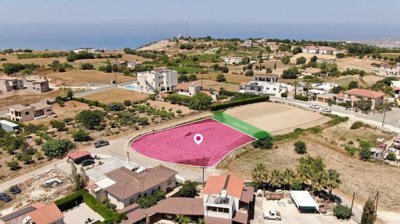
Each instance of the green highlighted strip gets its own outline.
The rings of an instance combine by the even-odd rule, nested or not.
[[[224,113],[220,111],[214,113],[213,118],[214,119],[227,125],[233,128],[249,135],[257,139],[262,139],[272,137],[270,136],[272,135],[265,131],[247,123],[240,120],[234,117]]]

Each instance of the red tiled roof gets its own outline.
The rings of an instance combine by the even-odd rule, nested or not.
[[[90,152],[86,151],[77,151],[79,152],[74,152],[68,153],[68,158],[72,159],[73,160],[88,156],[92,155],[91,154]]]
[[[242,179],[232,176],[228,175],[224,175],[222,176],[210,176],[208,179],[203,191],[203,194],[220,194],[222,190],[226,190],[228,195],[235,197],[240,199],[241,197],[244,185],[244,181]]]
[[[353,89],[343,92],[346,94],[357,96],[369,98],[376,98],[383,97],[385,94],[381,92],[374,91],[363,89]]]
[[[238,223],[247,224],[248,222],[248,214],[246,213],[237,211],[232,219],[233,221]]]
[[[232,224],[232,221],[229,219],[218,218],[212,217],[205,217],[204,220],[205,224]]]
[[[35,210],[27,214],[29,216],[32,218],[33,223],[38,224],[46,224],[53,223],[64,218],[64,216],[57,206],[53,202],[52,204],[46,205],[43,207],[38,208]]]
[[[241,196],[240,201],[247,203],[249,203],[253,201],[254,195],[254,187],[244,186],[243,191]]]

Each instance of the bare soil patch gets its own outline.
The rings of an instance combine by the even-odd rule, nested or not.
[[[269,132],[273,134],[282,134],[290,132],[297,128],[307,128],[315,126],[327,122],[329,118],[317,113],[312,112],[292,106],[276,103],[266,102],[268,103],[260,103],[237,107],[227,110],[226,113],[252,125]]]
[[[132,91],[118,88],[114,88],[114,89],[107,90],[85,96],[86,99],[98,101],[102,103],[121,102],[128,100],[135,102],[137,102],[144,101],[148,99],[148,95],[147,94],[139,93]]]
[[[50,92],[38,94],[24,90],[19,90],[21,91],[16,91],[13,93],[9,93],[2,95],[0,95],[0,110],[4,109],[9,106],[17,104],[31,104],[47,98],[54,98],[57,96],[66,94],[66,90],[54,90]]]
[[[74,70],[70,71],[61,73],[51,73],[46,75],[47,79],[48,77],[52,83],[58,82],[62,82],[76,86],[80,86],[84,85],[88,83],[101,84],[109,84],[116,77],[118,82],[125,82],[134,81],[135,79],[134,77],[124,76],[120,74],[116,74],[106,73],[98,71],[92,70]]]
[[[182,111],[181,115],[185,115],[190,113],[192,112],[188,107],[179,105],[177,104],[171,104],[170,102],[156,101],[148,101],[149,104],[150,102],[150,106],[155,107],[159,109],[165,108],[165,110],[171,110],[176,113],[177,110],[181,110]]]

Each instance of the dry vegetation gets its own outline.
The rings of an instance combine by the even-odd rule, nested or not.
[[[92,100],[107,104],[107,103],[116,102],[121,102],[121,103],[126,100],[129,100],[135,102],[139,102],[144,101],[148,99],[148,95],[146,94],[139,93],[128,90],[117,88],[108,90],[96,93],[85,96],[86,99]]]
[[[357,139],[367,140],[374,142],[377,137],[384,137],[389,140],[392,136],[377,130],[371,129],[364,129],[350,130],[349,127],[349,123],[340,125],[326,129],[320,135],[308,135],[302,139],[307,145],[309,155],[316,157],[319,156],[323,158],[328,168],[335,169],[341,174],[343,184],[340,186],[339,191],[343,194],[350,196],[352,192],[356,192],[356,197],[359,203],[363,203],[371,195],[379,191],[381,195],[380,202],[381,206],[389,210],[400,211],[400,202],[397,197],[400,193],[400,188],[394,188],[398,183],[400,177],[399,168],[387,165],[382,165],[372,162],[364,162],[355,157],[351,157],[343,148],[341,145],[350,141],[357,143]],[[247,146],[247,150],[243,149],[219,165],[223,169],[230,173],[235,174],[251,179],[251,172],[256,163],[262,163],[271,169],[295,168],[297,160],[302,156],[293,151],[293,141],[277,143],[272,150],[260,150]]]
[[[17,104],[29,104],[37,102],[43,99],[51,98],[55,98],[57,96],[66,94],[66,90],[55,90],[50,92],[39,94],[38,94],[23,90],[10,94],[8,93],[4,95],[0,95],[0,109],[4,109],[9,106]]]
[[[135,79],[134,77],[124,76],[120,74],[113,74],[92,70],[76,70],[60,73],[52,73],[45,75],[52,83],[59,82],[63,82],[67,84],[75,85],[79,86],[84,85],[88,83],[101,84],[109,84],[116,77],[118,82],[125,82],[134,81]]]

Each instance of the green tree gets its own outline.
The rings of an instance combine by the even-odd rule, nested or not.
[[[284,58],[283,56],[281,60],[282,62],[282,63],[286,65],[290,63],[290,57],[288,56],[284,56]],[[275,69],[276,71],[276,68]]]
[[[274,169],[270,174],[269,180],[269,184],[270,184],[272,188],[277,189],[281,187],[283,182],[282,177],[282,176],[279,170]]]
[[[333,209],[333,213],[335,217],[341,220],[350,219],[352,214],[351,211],[351,210],[348,206],[344,205],[338,205]]]
[[[197,189],[198,183],[194,181],[186,180],[183,184],[181,188],[178,193],[180,197],[184,197],[195,198],[193,197],[197,196],[198,191]]]
[[[368,141],[360,141],[360,142],[359,154],[360,160],[366,161],[370,160],[371,154],[371,150],[370,150],[372,146]]]
[[[71,173],[70,178],[74,186],[75,191],[77,191],[84,188],[85,187],[87,183],[87,178],[83,168],[81,171],[81,173],[79,173],[78,174],[77,169],[74,163],[75,162],[71,162]]]
[[[212,100],[212,98],[203,93],[197,93],[190,99],[188,107],[193,110],[207,110],[211,104]]]
[[[296,178],[296,174],[295,173],[292,169],[287,168],[283,171],[282,176],[282,184],[284,188],[285,189],[286,189],[291,186],[294,182]]]
[[[283,71],[282,78],[285,79],[297,79],[297,75],[299,74],[298,68],[297,67],[293,67],[289,69]]]
[[[247,69],[245,72],[245,76],[253,76],[254,75],[254,71],[251,69]]]
[[[20,169],[21,167],[19,165],[18,161],[14,160],[11,161],[6,163],[7,165],[10,169],[10,170],[14,171]]]
[[[226,80],[224,74],[220,73],[219,73],[216,78],[216,81],[219,82],[225,82]]]
[[[177,215],[174,220],[176,222],[174,223],[183,224],[187,224],[191,223],[191,221],[190,217],[183,215]]]
[[[362,111],[367,111],[371,110],[372,104],[372,103],[371,99],[363,99],[359,101],[358,101],[355,106],[361,110]]]
[[[258,163],[257,163],[252,172],[252,178],[254,183],[258,186],[260,186],[269,181],[269,172],[267,168],[264,164]]]
[[[57,131],[67,131],[68,129],[67,130],[66,125],[64,121],[55,120],[51,120],[50,123],[50,124],[52,127],[57,129]]]
[[[387,154],[386,159],[390,161],[396,161],[397,159],[396,154],[392,152],[391,152]]]
[[[318,59],[318,57],[314,55],[310,60],[311,63],[316,63]]]
[[[345,54],[343,53],[337,53],[336,56],[336,58],[341,59],[339,58],[344,58],[345,56]]]
[[[294,150],[299,154],[305,154],[307,152],[307,148],[305,142],[301,141],[296,141],[294,144]]]
[[[69,89],[67,93],[67,97],[69,100],[73,99],[74,94],[73,93],[71,89]]]
[[[299,46],[297,46],[293,48],[292,51],[293,54],[297,54],[302,53],[302,48]]]
[[[76,116],[76,120],[80,123],[86,128],[91,130],[95,129],[100,126],[104,119],[105,114],[104,113],[104,112],[97,110],[92,111],[90,110],[83,110]]]
[[[303,57],[299,57],[296,59],[296,63],[297,65],[304,64],[305,64],[307,60],[306,59],[306,58],[302,56]]]
[[[75,147],[75,146],[71,141],[64,139],[51,139],[46,142],[42,144],[41,148],[45,155],[49,158],[63,157],[67,152]]]
[[[375,206],[375,201],[370,198],[366,201],[366,202],[363,208],[363,211],[361,219],[361,224],[374,224],[375,222],[376,213]]]
[[[121,103],[117,102],[113,102],[108,104],[107,103],[106,110],[109,111],[122,111],[126,109],[124,105]]]
[[[326,182],[326,186],[328,189],[329,194],[332,195],[332,190],[338,187],[339,187],[342,182],[340,176],[340,175],[336,170],[330,169],[327,171],[328,177]]]
[[[197,79],[197,78],[196,74],[189,74],[188,76],[188,80],[191,81],[196,81]]]
[[[359,85],[357,81],[351,81],[348,85],[348,90],[355,89],[355,88],[359,88]]]
[[[188,82],[189,80],[188,76],[185,74],[180,74],[178,77],[178,81],[179,83],[184,82]]]
[[[72,136],[74,140],[75,141],[80,142],[92,140],[91,139],[89,132],[83,129],[78,129],[80,130],[73,130],[72,132]]]

